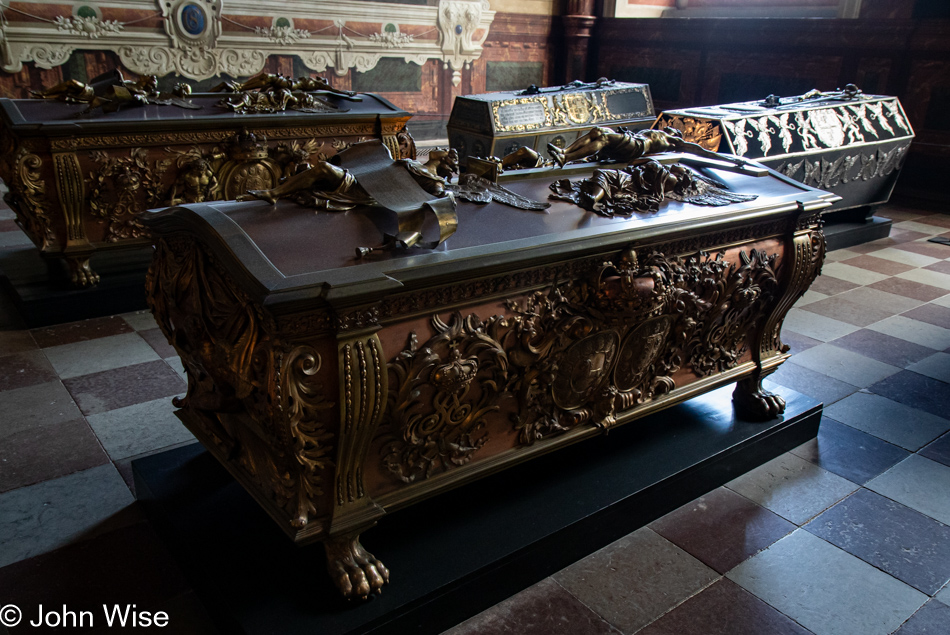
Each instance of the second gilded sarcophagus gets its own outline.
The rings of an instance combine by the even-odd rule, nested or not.
[[[771,96],[766,100],[664,111],[657,119],[654,128],[672,127],[682,132],[685,139],[699,144],[710,150],[752,159],[807,185],[836,193],[842,198],[828,211],[836,211],[884,203],[889,199],[914,136],[913,130],[897,97],[863,94],[852,86],[843,90],[824,93],[815,91],[800,96],[781,98]]]
[[[632,129],[648,128],[656,116],[648,84],[634,84],[602,79],[590,84],[578,82],[558,87],[541,88],[531,87],[522,91],[499,92],[457,97],[447,126],[450,145],[463,157],[504,156],[524,146],[544,154],[549,143],[564,148],[595,126],[625,126]]]
[[[373,94],[348,95],[331,89],[320,78],[293,80],[279,76],[261,76],[240,86],[227,86],[224,93],[157,95],[135,100],[144,81],[129,82],[112,75],[105,81],[109,96],[93,93],[94,87],[68,82],[44,92],[53,99],[0,99],[0,175],[9,187],[8,200],[21,226],[45,258],[66,260],[73,283],[81,288],[96,284],[100,278],[89,263],[96,251],[142,248],[152,243],[149,233],[135,214],[164,206],[236,198],[249,190],[269,188],[313,161],[327,159],[360,140],[381,139],[396,157],[415,157],[414,145],[404,128],[411,115]],[[299,91],[301,82],[316,93]]]

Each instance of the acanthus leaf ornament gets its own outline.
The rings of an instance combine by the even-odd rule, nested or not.
[[[15,170],[7,199],[8,203],[16,210],[29,236],[39,237],[41,250],[47,249],[54,238],[49,215],[49,201],[47,197],[46,182],[41,173],[43,162],[41,158],[25,149],[20,149],[14,161]]]
[[[326,399],[321,379],[323,368],[320,354],[308,345],[287,346],[274,337],[274,324],[193,239],[180,236],[160,239],[155,247],[158,255],[146,279],[150,306],[161,329],[182,355],[187,372],[188,390],[185,397],[174,402],[187,413],[186,423],[226,465],[258,483],[272,501],[289,519],[290,526],[298,530],[307,527],[325,493],[326,472],[332,467],[336,439],[331,427],[335,404]],[[251,416],[255,423],[231,420]],[[240,413],[240,402],[246,410]]]
[[[59,30],[75,35],[92,39],[96,39],[102,36],[121,33],[124,25],[114,20],[102,20],[97,16],[90,16],[86,17],[80,16],[67,17],[61,16],[56,16],[55,22]]]
[[[685,367],[700,378],[737,367],[749,350],[747,338],[778,288],[777,257],[756,249],[738,253],[738,262],[727,261],[723,252],[670,258],[656,251],[641,260],[632,248],[598,268],[587,280],[560,285],[505,302],[506,312],[486,319],[455,313],[447,324],[433,315],[433,336],[421,346],[413,334],[407,347],[390,365],[391,383],[389,419],[392,423],[383,460],[386,469],[406,483],[467,463],[485,442],[479,418],[510,397],[516,404],[510,420],[521,444],[531,445],[586,423],[609,429],[616,421],[616,412],[650,401],[676,388],[673,375]]]
[[[109,242],[116,242],[122,239],[138,238],[148,236],[148,232],[135,217],[137,211],[155,207],[163,204],[162,177],[171,162],[167,160],[158,160],[149,166],[148,151],[143,148],[131,148],[127,156],[111,156],[103,151],[92,151],[89,156],[99,167],[88,176],[87,184],[89,188],[88,205],[90,214],[108,223],[105,240]]]
[[[255,27],[255,32],[260,36],[283,46],[287,46],[295,44],[310,37],[311,35],[310,31],[303,29],[297,29],[287,25],[283,25],[279,26],[275,25],[267,28]]]
[[[280,410],[285,417],[293,440],[294,456],[303,469],[299,472],[296,490],[296,514],[290,524],[298,529],[307,525],[310,516],[317,512],[313,501],[323,495],[323,470],[332,464],[333,435],[329,428],[325,413],[335,405],[324,397],[323,387],[313,382],[312,378],[320,371],[322,361],[318,352],[307,346],[298,346],[287,354],[278,356],[275,367],[282,370],[274,391],[280,396]]]

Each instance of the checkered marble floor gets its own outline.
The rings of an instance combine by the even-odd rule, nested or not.
[[[769,380],[822,400],[826,408],[818,437],[640,529],[449,631],[452,635],[485,634],[617,633],[650,635],[881,634],[950,634],[950,247],[926,241],[935,235],[950,237],[950,216],[891,204],[877,213],[894,219],[890,238],[829,253],[822,275],[789,314],[782,336],[795,354]],[[169,612],[177,633],[214,633],[207,614],[135,502],[130,467],[132,459],[194,441],[172,414],[171,398],[185,391],[182,366],[146,311],[32,330],[23,329],[7,298],[0,298],[0,604],[76,603],[135,602],[139,607]],[[25,243],[8,210],[0,208],[0,250]]]

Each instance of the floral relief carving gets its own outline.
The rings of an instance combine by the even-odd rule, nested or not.
[[[298,28],[284,23],[264,27],[245,24],[238,16],[257,17],[274,16],[252,0],[217,0],[156,0],[151,7],[125,8],[126,22],[103,20],[97,16],[58,16],[54,19],[10,13],[0,26],[0,67],[13,74],[21,71],[25,62],[33,62],[45,70],[64,64],[75,50],[88,48],[90,40],[97,40],[97,48],[115,51],[126,68],[138,74],[163,76],[174,73],[199,81],[216,75],[251,76],[261,72],[270,56],[286,54],[288,47],[296,47],[295,53],[308,68],[323,73],[330,66],[341,77],[354,67],[361,73],[373,69],[382,58],[396,58],[422,65],[431,59],[438,60],[453,71],[453,84],[460,84],[462,70],[479,58],[494,15],[487,0],[445,0],[399,11],[384,3],[343,0],[333,3],[298,3],[293,12],[294,19],[310,23],[333,22],[341,31],[335,35]],[[384,30],[396,17],[402,25],[423,32],[438,31],[438,38]],[[343,31],[347,24],[340,15],[359,15],[358,25],[371,24],[378,32]],[[231,26],[222,37],[224,20]],[[160,27],[149,20],[158,16]],[[133,45],[128,27],[135,31]]]
[[[271,41],[285,46],[295,44],[302,40],[309,38],[311,35],[310,31],[302,29],[297,29],[287,25],[285,26],[273,26],[265,28],[261,27],[255,27],[255,33]]]
[[[724,252],[673,257],[654,251],[641,260],[632,248],[572,283],[557,284],[517,300],[505,300],[505,312],[486,319],[454,313],[446,324],[437,314],[431,318],[433,335],[422,345],[413,334],[406,348],[388,365],[392,377],[388,418],[391,426],[382,461],[387,470],[406,483],[467,463],[488,440],[482,419],[505,399],[514,399],[511,423],[521,445],[530,445],[588,423],[605,429],[615,424],[618,413],[676,389],[673,374],[685,367],[699,378],[735,368],[749,351],[750,336],[776,297],[778,256],[755,249],[739,252],[735,261],[727,260]]]
[[[90,213],[107,225],[105,241],[116,242],[120,240],[148,236],[150,232],[134,217],[137,212],[159,206],[163,203],[162,178],[172,161],[163,159],[155,161],[150,166],[147,149],[142,148],[131,148],[127,156],[112,156],[102,151],[92,151],[89,156],[99,167],[89,175],[87,182],[89,189],[88,203]]]
[[[56,16],[55,23],[60,31],[66,32],[75,35],[92,39],[96,39],[102,36],[110,34],[117,34],[122,31],[123,25],[117,21],[113,20],[102,20],[96,16],[74,16],[69,18],[62,16]]]

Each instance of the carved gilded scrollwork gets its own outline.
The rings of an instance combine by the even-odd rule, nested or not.
[[[17,213],[19,220],[27,234],[36,242],[41,250],[47,250],[54,239],[49,215],[50,203],[47,196],[46,183],[42,176],[41,170],[43,163],[42,158],[22,148],[18,153],[14,162],[15,166],[8,201]]]
[[[782,322],[796,300],[804,294],[808,287],[820,273],[825,253],[825,240],[820,228],[820,220],[811,216],[811,227],[806,221],[806,215],[795,233],[783,267],[784,293],[774,300],[761,325],[750,333],[753,344],[753,359],[756,363],[756,368],[752,375],[737,383],[732,399],[737,409],[744,417],[756,419],[769,419],[784,411],[785,403],[781,397],[768,392],[762,387],[762,380],[769,374],[787,357],[788,347],[781,342],[780,333]]]
[[[764,303],[768,302],[778,286],[774,271],[777,258],[756,250],[740,253],[740,263],[730,265],[721,254],[671,258],[656,252],[639,262],[634,252],[628,250],[616,267],[609,264],[599,271],[594,285],[568,290],[573,300],[558,291],[554,302],[541,311],[533,309],[524,315],[540,314],[530,319],[532,333],[562,334],[564,328],[595,331],[609,325],[619,329],[624,343],[608,390],[589,391],[586,410],[570,400],[560,402],[576,409],[569,418],[546,405],[544,394],[537,392],[537,380],[528,383],[533,392],[531,408],[521,407],[518,422],[525,443],[574,426],[576,421],[610,421],[615,391],[628,396],[623,401],[640,404],[675,388],[671,375],[684,365],[699,377],[736,367],[747,348],[747,335]],[[552,360],[535,365],[538,371],[565,358],[563,344],[547,350]],[[608,346],[604,343],[596,347],[609,365]],[[561,315],[553,324],[541,326],[554,315]],[[579,377],[582,368],[572,366],[570,372]],[[599,309],[602,313],[585,312],[584,306]],[[655,321],[642,322],[653,315]],[[591,373],[599,365],[590,365]]]
[[[208,130],[204,131],[133,133],[121,135],[86,136],[68,140],[54,139],[50,141],[51,148],[55,151],[66,149],[81,149],[123,148],[145,146],[217,143],[224,143],[233,138],[234,132],[230,130]],[[354,123],[317,126],[270,128],[259,130],[259,134],[263,134],[272,139],[295,139],[312,137],[321,138],[339,136],[374,136],[374,124]]]
[[[371,441],[375,437],[386,406],[388,379],[380,340],[374,332],[349,335],[338,341],[338,364],[341,387],[339,415],[341,433],[336,455],[335,485],[329,532],[334,536],[353,531],[359,531],[373,525],[376,519],[384,513],[366,494],[362,471]]]
[[[698,374],[704,376],[723,371],[735,366],[745,351],[748,332],[767,298],[771,298],[779,285],[775,273],[776,256],[768,256],[763,252],[754,249],[749,252],[740,252],[740,264],[736,265],[725,262],[720,253],[714,258],[705,257],[686,260],[686,275],[691,275],[691,289],[685,294],[680,294],[675,301],[694,306],[694,315],[689,316],[687,322],[694,321],[699,324],[683,348],[688,365]]]
[[[763,309],[773,303],[778,288],[777,257],[756,249],[739,253],[735,262],[726,261],[724,252],[672,258],[656,251],[642,259],[630,248],[612,262],[604,263],[586,277],[506,302],[506,313],[483,320],[455,313],[447,324],[432,316],[433,336],[421,346],[415,339],[389,365],[393,378],[388,419],[393,427],[383,449],[385,468],[398,479],[410,483],[468,462],[488,440],[480,422],[504,398],[513,398],[517,405],[511,421],[520,443],[529,445],[587,423],[606,428],[615,423],[618,412],[652,400],[677,388],[672,375],[684,367],[700,378],[737,367],[751,349],[750,335],[761,325]]]
[[[179,236],[157,241],[157,253],[146,282],[150,306],[163,333],[180,353],[188,374],[188,393],[175,404],[184,411],[186,423],[226,465],[270,495],[272,504],[281,511],[295,530],[303,529],[318,513],[325,494],[326,473],[333,464],[335,441],[332,426],[335,404],[327,399],[324,386],[318,381],[323,362],[319,353],[308,345],[287,346],[273,338],[273,322],[215,263],[212,256],[188,237]]]
[[[764,324],[764,335],[760,341],[758,356],[762,361],[787,351],[789,347],[781,342],[780,333],[784,317],[794,304],[804,293],[821,272],[826,250],[824,233],[818,229],[803,228],[796,232],[784,266],[787,270],[788,282],[787,289],[783,296],[779,298],[774,309]]]
[[[674,386],[670,377],[649,373],[665,343],[671,327],[672,316],[661,316],[634,327],[624,340],[619,352],[617,365],[614,374],[614,384],[620,392],[636,391],[638,396],[643,393],[644,381],[650,380],[649,394],[668,391]],[[665,381],[664,390],[657,390]]]
[[[508,360],[498,341],[485,332],[485,325],[474,314],[464,318],[456,311],[446,324],[438,315],[432,318],[433,336],[420,346],[413,332],[406,347],[389,366],[391,381],[387,418],[394,433],[385,447],[384,466],[400,480],[409,483],[468,462],[487,440],[483,429],[485,416],[498,408],[497,400],[507,381]]]
[[[63,215],[66,241],[64,256],[69,269],[72,283],[80,288],[98,284],[99,276],[90,266],[90,257],[93,249],[86,235],[82,216],[86,197],[80,164],[75,152],[66,152],[52,154],[59,204]]]
[[[719,125],[716,121],[699,119],[691,117],[665,115],[660,119],[656,126],[659,130],[670,127],[680,131],[683,135],[684,140],[695,143],[710,151],[717,152],[721,143],[722,135]]]
[[[176,165],[178,170],[165,202],[168,206],[219,200],[234,200],[252,190],[270,189],[277,186],[281,178],[290,176],[299,170],[308,167],[312,158],[325,161],[328,157],[322,150],[325,144],[314,139],[303,142],[296,140],[290,143],[282,142],[273,147],[268,147],[266,135],[245,131],[231,135],[221,146],[216,146],[207,152],[196,146],[184,152],[166,148],[166,153],[178,155]],[[335,149],[348,146],[344,141],[332,140],[330,145]]]
[[[495,318],[498,323],[512,326],[502,341],[514,371],[507,387],[517,395],[518,411],[513,417],[513,424],[519,435],[519,441],[524,444],[531,444],[545,437],[568,430],[575,425],[575,421],[564,416],[563,411],[557,407],[551,386],[558,370],[558,353],[593,331],[594,322],[583,306],[571,301],[559,288],[554,287],[547,294],[540,292],[533,294],[520,303],[509,302],[506,307],[513,316],[509,321],[501,316]]]
[[[302,469],[297,471],[296,487],[292,489],[296,506],[296,513],[290,522],[292,526],[299,529],[305,527],[318,510],[314,502],[324,496],[323,481],[324,470],[332,464],[333,434],[330,429],[328,416],[335,403],[326,400],[324,387],[312,381],[320,370],[322,361],[318,352],[308,346],[298,346],[285,355],[278,354],[273,368],[281,372],[275,379],[273,392],[279,396],[280,411],[285,419],[294,451],[294,457]]]
[[[407,127],[403,126],[394,136],[395,145],[399,153],[393,153],[394,158],[407,159],[417,159],[417,149],[413,138]],[[389,142],[385,141],[385,142],[389,148]],[[384,139],[388,136],[384,134]]]
[[[89,156],[99,166],[90,175],[88,182],[89,190],[88,202],[90,214],[107,224],[105,242],[112,242],[149,236],[148,232],[134,216],[138,212],[163,205],[164,199],[162,192],[162,177],[172,161],[163,159],[149,163],[147,150],[143,148],[133,148],[128,151],[128,156],[112,156],[102,151],[92,151]]]

